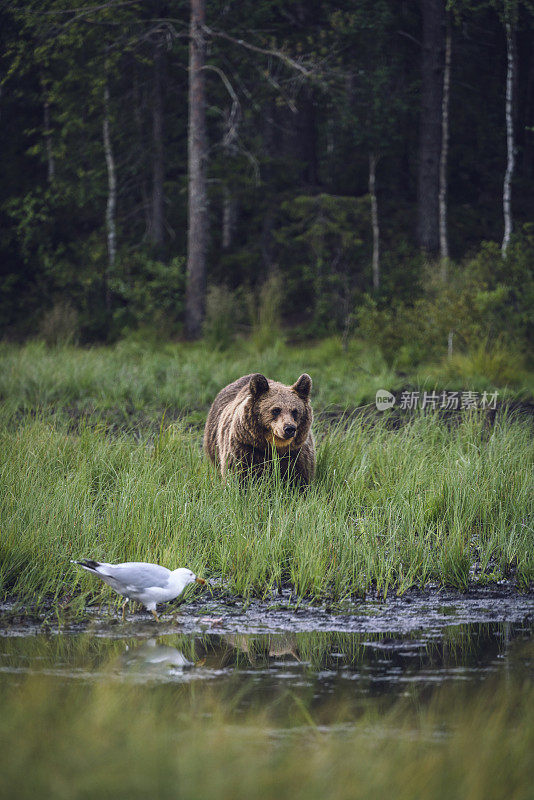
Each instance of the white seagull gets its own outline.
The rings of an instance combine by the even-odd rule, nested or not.
[[[124,620],[126,606],[129,600],[134,600],[143,604],[153,615],[158,622],[159,620],[156,610],[157,603],[170,601],[179,596],[188,584],[195,582],[205,585],[205,580],[196,576],[192,571],[186,568],[179,568],[173,571],[156,564],[141,562],[128,562],[117,564],[112,564],[91,560],[71,561],[98,577],[126,599],[122,607],[122,619]]]

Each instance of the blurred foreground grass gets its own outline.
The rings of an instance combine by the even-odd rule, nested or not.
[[[104,681],[80,685],[79,680],[61,684],[50,678],[30,677],[12,686],[0,683],[0,741],[1,797],[23,799],[52,797],[58,800],[81,798],[159,798],[212,798],[234,800],[255,798],[355,800],[361,798],[496,800],[529,800],[532,796],[532,753],[534,749],[534,692],[531,685],[485,683],[438,690],[427,705],[404,699],[379,716],[369,705],[357,718],[347,719],[343,707],[331,707],[327,726],[314,716],[313,709],[293,701],[290,693],[281,690],[280,702],[286,710],[284,723],[272,720],[270,708],[252,709],[236,719],[231,701],[205,689],[201,693],[193,686],[143,688]]]

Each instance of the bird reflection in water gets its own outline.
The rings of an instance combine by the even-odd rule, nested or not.
[[[121,667],[132,672],[150,675],[166,675],[170,669],[180,671],[195,664],[190,661],[176,648],[171,646],[158,644],[157,640],[152,638],[137,646],[126,646],[126,650],[119,659]]]

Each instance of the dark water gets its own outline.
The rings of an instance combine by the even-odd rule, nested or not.
[[[278,604],[196,603],[183,606],[177,618],[164,619],[159,626],[144,614],[131,614],[125,624],[119,623],[112,612],[106,615],[95,614],[89,623],[58,626],[48,619],[30,622],[5,606],[0,623],[0,682],[19,682],[26,674],[47,674],[62,682],[128,681],[148,690],[153,686],[194,687],[198,692],[215,688],[235,700],[235,710],[283,703],[288,694],[313,710],[339,705],[356,710],[372,703],[380,710],[407,696],[425,701],[437,687],[458,686],[478,688],[483,681],[524,681],[534,676],[534,598],[504,591],[500,596],[483,592],[473,595],[419,593],[403,599],[364,604],[345,612],[293,607],[287,600]]]

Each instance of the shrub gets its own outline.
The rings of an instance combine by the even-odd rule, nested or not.
[[[318,195],[293,197],[282,204],[281,209],[283,216],[282,224],[273,233],[278,246],[278,257],[284,274],[285,306],[288,310],[297,307],[311,315],[309,330],[315,337],[347,328],[355,294],[368,284],[370,269],[361,265],[370,265],[369,240],[369,197],[341,197],[323,193]]]
[[[219,350],[228,350],[235,337],[237,323],[240,315],[236,295],[224,285],[214,286],[208,288],[206,307],[206,316],[203,329],[204,336],[208,344],[213,348]]]
[[[39,329],[40,337],[44,340],[47,345],[52,346],[75,344],[78,342],[79,334],[79,316],[77,310],[70,304],[68,300],[62,300],[55,303],[52,308],[43,315]]]
[[[261,352],[282,340],[281,306],[283,297],[282,278],[278,271],[274,273],[265,281],[260,290],[259,297],[249,293],[248,303],[252,329],[252,341],[256,348]]]
[[[455,353],[441,368],[441,373],[444,377],[459,381],[464,385],[470,384],[481,379],[490,385],[501,386],[520,386],[526,382],[523,359],[520,354],[512,352],[509,347],[501,340],[492,343],[482,342],[466,353]]]
[[[360,332],[366,339],[378,344],[386,360],[399,366],[408,366],[447,354],[449,337],[452,333],[455,352],[471,352],[471,358],[483,359],[491,374],[504,376],[503,367],[508,357],[497,358],[497,353],[515,351],[520,358],[512,371],[517,378],[521,353],[527,353],[532,342],[534,329],[534,278],[531,265],[534,261],[534,233],[527,227],[514,240],[505,260],[497,243],[485,243],[474,257],[458,265],[451,264],[449,277],[445,283],[440,277],[437,265],[429,265],[421,283],[421,294],[411,302],[398,301],[382,307],[372,298],[366,297],[357,313]],[[494,351],[492,364],[489,356]],[[503,365],[497,367],[499,358]]]
[[[114,323],[117,333],[124,334],[136,329],[151,329],[163,336],[172,336],[180,332],[184,307],[185,287],[185,269],[183,257],[176,257],[167,264],[138,256],[127,263],[123,263],[117,270],[117,275],[113,282],[113,290],[117,300],[123,305],[114,312]]]

